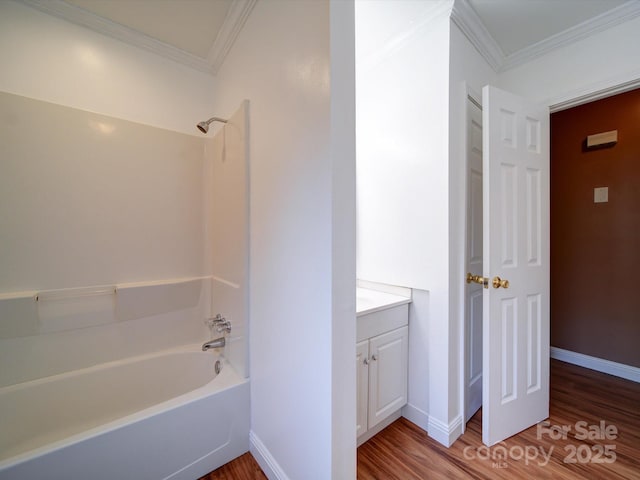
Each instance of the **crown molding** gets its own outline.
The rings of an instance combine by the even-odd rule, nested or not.
[[[640,2],[636,0],[629,0],[625,3],[615,8],[525,48],[506,56],[486,28],[478,15],[467,0],[456,0],[451,15],[451,19],[459,28],[489,65],[498,73],[511,69],[552,51],[583,39],[589,36],[619,25],[640,15]]]
[[[451,15],[451,19],[458,27],[489,65],[497,72],[501,69],[505,56],[502,50],[493,38],[476,12],[471,6],[467,0],[455,0]]]
[[[550,112],[552,113],[570,108],[605,98],[639,88],[640,88],[640,70],[636,69],[623,75],[618,75],[590,85],[566,92],[553,98],[546,99],[542,104],[549,105]]]
[[[436,21],[440,19],[445,20],[451,15],[452,2],[434,2],[434,7],[424,12],[420,17],[415,19],[411,28],[402,32],[389,40],[384,47],[372,54],[357,62],[357,67],[366,70],[370,70],[399,50],[410,41],[419,33],[425,30]]]
[[[561,32],[511,54],[504,58],[499,71],[504,71],[518,66],[552,51],[583,39],[589,36],[614,27],[640,16],[640,3],[636,0],[631,0],[619,6]]]
[[[257,0],[234,0],[207,58],[203,58],[163,42],[138,31],[107,19],[61,0],[18,0],[22,3],[43,12],[63,19],[153,53],[200,71],[215,75],[222,64],[255,4]]]
[[[207,61],[212,68],[214,75],[218,71],[244,25],[257,1],[258,0],[234,0],[229,10],[207,57]]]

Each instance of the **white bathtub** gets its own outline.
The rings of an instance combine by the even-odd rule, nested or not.
[[[178,479],[193,480],[249,450],[249,382],[238,376],[231,366],[212,351],[202,352],[197,345],[105,364],[6,387],[0,388],[0,480],[47,478],[51,480],[98,479],[130,479],[141,480]],[[222,371],[216,376],[214,363],[221,361]]]

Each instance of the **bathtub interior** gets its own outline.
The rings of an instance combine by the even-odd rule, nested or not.
[[[205,353],[197,350],[195,346],[188,349],[183,348],[157,354],[147,355],[124,361],[117,361],[7,387],[0,388],[0,424],[4,425],[0,432],[0,460],[94,428],[181,396],[206,385],[216,377],[215,362],[223,360],[213,351]]]
[[[249,380],[241,377],[224,359],[222,370],[217,377],[201,387],[145,409],[85,431],[38,446],[25,444],[23,452],[14,451],[12,456],[0,461],[0,478],[7,480],[45,477],[51,480],[77,478],[110,479],[117,478],[194,480],[249,450]]]

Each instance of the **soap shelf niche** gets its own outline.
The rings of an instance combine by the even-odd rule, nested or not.
[[[209,291],[211,287],[211,277],[192,277],[186,278],[146,282],[21,292],[0,294],[0,339],[4,339],[46,334],[82,328],[92,327],[137,319],[195,307],[199,305],[203,291]]]
[[[114,284],[113,286],[107,286],[87,287],[63,289],[39,291],[34,296],[34,300],[37,302],[56,301],[73,300],[71,299],[109,295],[115,295],[117,292],[117,288]]]

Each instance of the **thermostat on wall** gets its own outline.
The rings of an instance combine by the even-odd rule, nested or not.
[[[587,148],[592,148],[606,146],[611,146],[616,144],[617,142],[618,133],[616,129],[612,131],[610,131],[587,136]]]
[[[607,203],[608,201],[608,187],[598,187],[594,188],[594,203]]]

